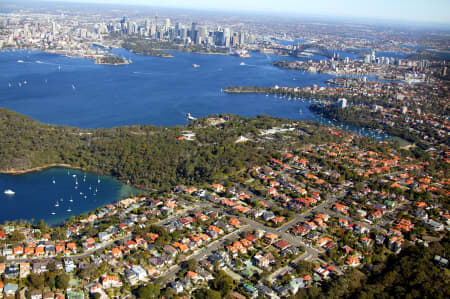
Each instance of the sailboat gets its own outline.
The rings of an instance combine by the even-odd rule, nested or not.
[[[72,89],[75,90],[76,90],[76,88],[74,84],[72,84]]]
[[[69,201],[72,202],[73,202],[72,195]]]
[[[59,203],[60,202],[56,201],[55,207],[59,207]]]
[[[9,81],[8,85],[10,88],[12,86],[10,82]]]
[[[54,178],[52,180],[53,185],[54,184],[56,184],[56,182]]]
[[[97,182],[99,185],[101,181],[98,175],[98,179]]]

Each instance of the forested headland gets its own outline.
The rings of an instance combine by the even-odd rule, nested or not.
[[[207,119],[200,119],[185,126],[169,127],[160,127],[148,125],[140,125],[105,129],[101,128],[84,130],[73,127],[48,125],[0,107],[0,172],[17,172],[57,164],[64,164],[87,171],[110,175],[122,181],[147,189],[173,186],[180,184],[197,184],[206,183],[244,170],[249,167],[262,163],[270,156],[279,155],[276,149],[280,142],[266,140],[263,145],[259,142],[235,142],[239,136],[258,137],[261,130],[293,121],[263,116],[255,118],[247,118],[231,115],[226,116],[228,121],[219,125],[208,125]],[[297,143],[307,143],[321,141],[334,137],[317,133],[318,123],[300,123],[310,134],[301,136]],[[195,140],[178,140],[184,130],[190,130],[196,134]]]

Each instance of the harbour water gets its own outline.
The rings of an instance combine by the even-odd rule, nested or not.
[[[21,175],[0,175],[0,223],[9,220],[24,220],[36,222],[43,219],[50,225],[58,224],[70,218],[93,210],[100,206],[114,202],[131,194],[137,194],[139,190],[124,184],[108,176],[98,176],[94,174],[71,169],[59,167]],[[6,189],[14,190],[14,195],[3,194]]]
[[[324,74],[313,74],[278,68],[270,64],[275,60],[291,58],[253,53],[251,58],[239,58],[235,56],[215,55],[206,55],[178,52],[174,53],[175,58],[164,58],[135,55],[123,49],[115,49],[114,53],[132,59],[133,64],[120,66],[98,65],[87,59],[73,58],[33,51],[0,51],[0,64],[3,70],[0,74],[0,106],[16,111],[46,123],[75,126],[84,128],[109,127],[136,124],[147,124],[167,126],[179,125],[186,123],[185,114],[189,112],[198,117],[216,113],[232,113],[248,116],[263,114],[298,119],[313,119],[314,117],[306,106],[300,103],[275,101],[262,95],[247,95],[243,96],[229,95],[221,91],[226,87],[239,85],[254,86],[311,86],[315,84],[323,87],[332,76]],[[201,66],[192,68],[193,63]],[[325,58],[318,56],[314,59]]]

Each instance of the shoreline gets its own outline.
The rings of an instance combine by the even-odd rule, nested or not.
[[[50,168],[61,167],[70,168],[72,169],[84,171],[85,170],[80,167],[76,167],[69,164],[59,163],[53,163],[55,164],[50,164],[42,166],[21,170],[12,169],[8,170],[0,170],[0,174],[9,175],[19,175],[43,171]],[[93,171],[88,171],[91,172]]]
[[[28,168],[30,169],[18,170],[13,169],[9,170],[0,170],[0,174],[5,175],[11,175],[13,176],[26,174],[35,172],[39,172],[44,171],[51,168],[68,168],[81,171],[92,173],[104,176],[108,176],[115,179],[116,180],[121,183],[143,191],[147,191],[152,190],[151,188],[147,188],[143,186],[135,184],[132,184],[110,175],[106,174],[99,173],[92,170],[87,170],[80,167],[73,166],[69,164],[59,163],[53,163],[55,164],[50,164],[38,167]]]

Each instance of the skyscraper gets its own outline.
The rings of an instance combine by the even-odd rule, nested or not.
[[[223,38],[222,45],[226,46],[227,47],[231,46],[230,45],[231,36],[231,32],[230,28],[226,27],[228,28],[224,28],[223,33]]]

